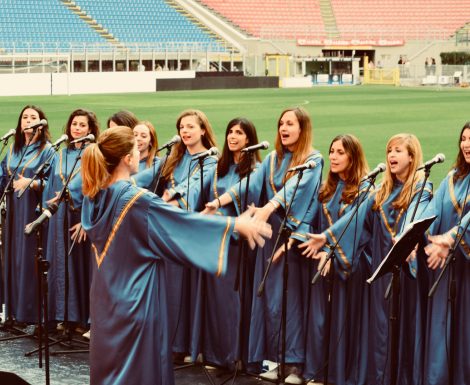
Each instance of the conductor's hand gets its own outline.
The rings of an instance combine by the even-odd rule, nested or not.
[[[276,251],[274,255],[273,256],[273,261],[274,263],[278,261],[284,254],[285,249],[285,245],[283,243]],[[289,251],[294,243],[294,239],[293,238],[289,238],[287,246],[287,248]]]
[[[81,225],[81,223],[77,223],[68,230],[71,232],[71,239],[77,243],[81,243],[81,242],[86,240],[86,233],[83,229]]]
[[[250,248],[253,249],[257,246],[263,247],[265,242],[265,238],[271,238],[272,234],[272,230],[270,225],[264,222],[254,218],[254,208],[250,208],[241,215],[235,219],[235,229],[242,237],[246,238]]]

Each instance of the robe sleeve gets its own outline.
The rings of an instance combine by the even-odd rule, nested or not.
[[[188,197],[188,191],[190,191],[198,185],[200,191],[200,183],[201,173],[199,169],[191,175],[188,182],[187,178],[182,182],[173,188],[172,187],[169,191],[172,198],[177,200],[179,204],[180,208],[193,211],[196,209],[197,202],[191,200],[196,196]],[[217,164],[217,158],[213,157],[204,158],[204,167],[202,175],[204,179],[204,185],[206,180],[213,171]],[[200,203],[201,196],[197,198]]]
[[[226,272],[229,243],[234,227],[235,219],[231,217],[213,216],[205,216],[198,213],[193,213],[184,211],[167,204],[155,196],[150,203],[148,211],[148,238],[150,247],[157,257],[179,263],[190,264],[207,271],[219,275]]]
[[[289,228],[294,231],[300,226],[302,222],[306,223],[312,220],[318,205],[317,197],[322,175],[323,158],[315,168],[305,170],[296,190],[295,189],[298,179],[297,175],[290,178],[280,190],[276,194],[272,199],[278,203],[285,211],[295,191],[294,200],[289,211],[288,222]],[[304,221],[306,215],[310,216]],[[314,157],[318,159],[318,154]],[[312,160],[313,156],[308,159]]]
[[[372,207],[374,203],[375,194],[369,193],[367,197],[360,195],[360,205],[356,215],[355,213],[356,209],[352,209],[341,217],[331,226],[323,232],[327,238],[327,250],[339,241],[335,251],[338,271],[344,279],[351,271],[354,257],[361,255],[372,236]],[[348,226],[349,219],[351,220]],[[344,235],[341,236],[344,230]]]

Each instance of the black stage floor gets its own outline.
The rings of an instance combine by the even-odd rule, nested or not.
[[[31,385],[41,385],[46,384],[45,369],[45,360],[42,369],[38,366],[39,361],[37,353],[25,358],[25,353],[38,347],[38,340],[29,337],[7,341],[0,341],[0,385],[12,385],[16,382],[7,383],[6,379],[12,372]],[[89,384],[89,353],[58,354],[50,357],[50,385],[82,385]],[[206,377],[202,366],[194,366],[175,371],[176,385],[194,385],[221,384],[226,380],[227,385],[266,385],[271,384],[257,378],[239,375],[233,382],[228,374],[218,376],[218,371],[209,371],[212,382]],[[12,334],[0,331],[0,338],[12,336]],[[63,348],[57,345],[51,347],[50,351],[56,351]],[[87,346],[75,343],[76,347],[82,349]],[[33,332],[33,327],[28,327],[26,331]],[[85,340],[77,334],[77,340]]]

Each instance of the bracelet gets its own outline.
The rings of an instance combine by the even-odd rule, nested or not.
[[[216,199],[218,203],[218,208],[221,208],[222,207],[221,202],[218,196]]]
[[[271,203],[273,206],[275,210],[277,210],[279,206],[280,205],[276,203],[278,202],[275,203],[274,201],[270,200],[269,203]]]

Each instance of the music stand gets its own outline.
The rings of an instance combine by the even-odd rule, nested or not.
[[[374,273],[366,282],[370,284],[387,273],[392,273],[391,291],[392,301],[389,317],[391,329],[389,334],[391,363],[390,364],[390,385],[397,385],[398,355],[399,340],[398,336],[399,314],[400,276],[401,268],[407,269],[406,260],[416,245],[424,235],[424,233],[436,218],[436,215],[413,222],[406,226],[404,230]]]

